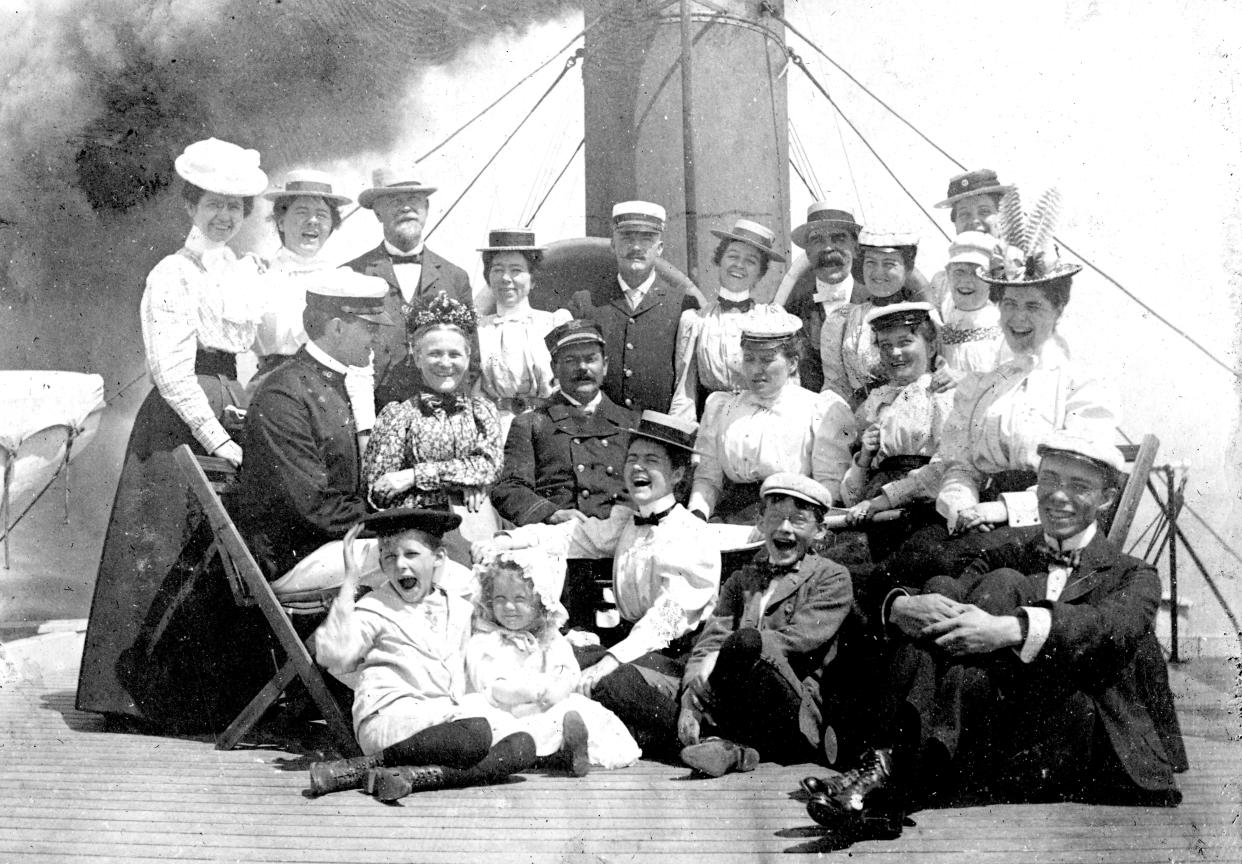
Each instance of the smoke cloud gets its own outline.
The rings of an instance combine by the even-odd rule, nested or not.
[[[6,12],[6,36],[0,38],[0,340],[0,367],[111,368],[135,352],[137,300],[147,271],[163,255],[175,249],[186,227],[173,194],[173,159],[188,142],[211,135],[260,150],[266,170],[386,151],[400,135],[416,125],[417,100],[408,98],[424,71],[449,63],[470,44],[510,32],[518,37],[529,27],[578,8],[572,0],[479,0],[472,2],[389,0],[31,0]]]

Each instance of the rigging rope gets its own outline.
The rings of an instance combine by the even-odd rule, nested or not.
[[[548,188],[546,193],[535,208],[534,211],[524,224],[524,226],[529,228],[540,211],[572,163],[579,152],[583,150],[585,141],[585,137],[579,140],[579,143],[556,177]]]
[[[803,183],[806,188],[814,200],[821,200],[818,196],[817,192],[813,189],[800,169],[791,156],[789,162],[795,173]]]
[[[583,55],[583,49],[578,49],[567,61],[557,77],[500,145],[497,149],[474,176],[435,224],[423,236],[424,242],[445,222],[451,213],[520,130],[555,88],[565,77]]]

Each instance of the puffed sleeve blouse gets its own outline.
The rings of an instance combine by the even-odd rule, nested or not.
[[[866,314],[874,308],[874,303],[869,301],[857,304],[845,304],[832,310],[822,327],[820,347],[824,377],[824,389],[834,391],[853,406],[857,404],[854,393],[877,380],[881,357],[874,341],[872,328],[865,321]]]
[[[979,504],[979,490],[988,475],[1010,470],[1036,471],[1038,464],[1037,446],[1054,430],[1069,429],[1111,440],[1120,421],[1119,400],[1113,388],[1072,362],[1065,342],[1055,333],[1036,355],[1019,355],[988,373],[968,375],[957,385],[953,408],[944,428],[942,450],[945,472],[937,500],[937,511],[952,522],[958,511]]]
[[[210,243],[196,227],[189,234],[182,249],[160,261],[149,273],[140,305],[140,319],[148,370],[161,396],[182,419],[201,446],[209,453],[231,438],[212,409],[195,375],[196,354],[200,348],[236,354],[251,348],[256,337],[260,308],[262,261],[253,255],[237,256],[229,247]]]
[[[532,398],[548,398],[552,392],[553,376],[550,356],[543,339],[556,326],[571,320],[571,314],[565,309],[550,311],[527,309],[516,314],[483,316],[478,327],[481,370],[481,386],[484,393],[493,399]]]

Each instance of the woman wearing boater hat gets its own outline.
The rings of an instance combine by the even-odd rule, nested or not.
[[[180,202],[192,226],[182,248],[161,260],[149,274],[139,309],[147,366],[155,386],[139,409],[128,445],[101,558],[79,680],[78,708],[168,725],[205,725],[242,706],[221,708],[212,687],[246,664],[239,658],[251,649],[233,638],[225,619],[195,615],[193,637],[180,640],[187,647],[184,659],[197,677],[185,678],[170,656],[155,657],[143,619],[156,623],[181,600],[167,576],[187,538],[187,493],[171,451],[185,442],[198,454],[212,454],[240,466],[244,454],[234,437],[247,396],[236,380],[236,354],[251,348],[255,340],[263,288],[262,263],[251,255],[237,256],[229,246],[267,183],[258,152],[213,138],[189,144],[174,164],[183,182]],[[220,598],[224,614],[235,609],[225,590]]]
[[[712,229],[711,233],[720,240],[711,260],[718,268],[720,286],[715,300],[701,309],[683,311],[679,324],[676,355],[677,381],[669,414],[697,420],[708,394],[719,391],[738,392],[746,386],[739,337],[745,324],[755,318],[784,311],[774,304],[758,302],[752,295],[756,285],[766,274],[772,261],[784,262],[785,258],[775,248],[775,234],[764,226],[746,219],[738,219],[730,231]]]
[[[533,309],[529,301],[534,275],[542,261],[544,248],[536,245],[534,231],[523,228],[490,230],[487,246],[481,249],[484,275],[496,305],[496,313],[481,316],[478,327],[481,375],[479,383],[482,393],[496,403],[501,426],[501,441],[505,440],[514,416],[541,406],[554,390],[550,356],[543,338],[557,326],[572,319],[564,308],[551,312]]]
[[[247,387],[253,393],[263,376],[295,353],[308,340],[301,316],[306,306],[306,284],[308,279],[332,266],[321,253],[326,243],[342,222],[340,208],[353,202],[350,197],[334,191],[332,179],[327,173],[310,169],[289,171],[283,187],[265,193],[264,198],[272,202],[272,219],[282,245],[269,261],[269,288],[258,330],[255,351],[259,358],[257,374]],[[375,419],[373,368],[352,367],[345,380],[359,434],[369,434]]]

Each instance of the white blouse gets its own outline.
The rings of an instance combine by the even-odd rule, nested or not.
[[[851,450],[856,440],[855,421],[846,402],[834,392],[813,393],[790,381],[771,401],[762,399],[749,389],[737,394],[720,392],[709,395],[696,443],[702,458],[696,470],[689,508],[711,515],[719,499],[726,479],[735,483],[760,483],[773,473],[791,471],[811,477],[829,489],[835,501],[839,496],[840,482],[851,460]]]
[[[822,327],[820,347],[824,377],[824,391],[831,390],[854,406],[855,392],[881,379],[880,370],[881,358],[873,337],[872,328],[865,321],[865,316],[876,306],[872,301],[856,304],[847,304],[834,308]]]
[[[1069,357],[1068,348],[1059,335],[1054,334],[1036,355],[1019,355],[988,373],[970,373],[957,385],[952,412],[944,428],[941,452],[946,468],[937,501],[937,510],[953,524],[958,511],[978,504],[980,486],[988,475],[1010,470],[1036,471],[1038,464],[1037,446],[1054,430],[1071,429],[1112,441],[1120,418],[1119,401],[1113,387],[1080,369]]]
[[[562,308],[553,312],[532,309],[528,305],[513,312],[481,316],[478,328],[481,370],[481,386],[484,393],[494,400],[516,398],[547,398],[552,394],[553,377],[550,356],[543,338],[557,326],[571,320],[571,314]]]
[[[189,428],[202,447],[209,453],[231,438],[212,409],[195,375],[195,358],[199,347],[236,354],[251,348],[256,338],[263,284],[264,263],[254,255],[237,256],[227,245],[210,242],[197,227],[192,228],[181,250],[160,260],[148,275],[140,306],[140,319],[148,370],[159,393]]]

